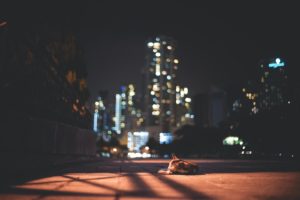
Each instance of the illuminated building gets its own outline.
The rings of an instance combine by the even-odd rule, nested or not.
[[[116,94],[115,99],[115,116],[114,120],[115,124],[114,130],[118,133],[116,134],[121,134],[123,129],[125,128],[125,114],[127,105],[126,96],[126,88],[125,86],[121,86],[120,94]]]
[[[282,104],[288,103],[287,93],[287,81],[286,64],[282,59],[278,58],[274,58],[274,59],[265,60],[261,60],[260,63],[260,76],[259,83],[260,87],[258,101],[259,99],[259,105],[261,109],[270,109],[274,106],[284,105]]]
[[[170,133],[160,133],[159,138],[159,143],[162,144],[170,144],[173,140],[173,135]]]
[[[110,115],[106,105],[107,91],[100,91],[100,94],[94,104],[94,109],[93,128],[94,132],[99,133],[97,134],[104,133],[112,133],[110,132],[111,126],[110,119]]]
[[[121,106],[121,96],[120,94],[116,94],[115,105],[115,119],[114,117],[115,124],[115,128],[114,126],[115,131],[119,134],[121,133],[121,111],[122,113]]]
[[[256,114],[259,112],[260,108],[258,104],[259,98],[258,100],[259,94],[259,86],[257,82],[255,81],[248,81],[246,86],[242,88],[242,92],[241,90],[242,95],[242,99],[238,100],[240,101],[235,101],[233,105],[233,110],[236,111],[240,111],[238,110],[245,112],[245,114],[249,114],[251,115]]]
[[[126,129],[129,130],[136,130],[143,126],[144,122],[144,119],[142,115],[141,111],[138,107],[136,97],[136,93],[135,88],[133,84],[129,84],[127,87],[126,93],[127,101],[127,106],[125,116],[126,114],[125,121]]]
[[[262,110],[269,110],[273,107],[290,103],[287,92],[288,92],[287,87],[288,83],[286,71],[286,63],[282,59],[278,58],[274,58],[272,59],[268,59],[260,60],[259,65],[259,77],[254,81],[248,81],[246,85],[241,89],[240,93],[243,94],[239,98],[234,101],[232,110],[235,112],[240,112],[251,115],[256,114]]]
[[[135,88],[133,84],[129,84],[128,86],[122,86],[121,89],[120,94],[116,94],[115,115],[114,122],[115,120],[115,131],[119,134],[121,134],[124,130],[129,131],[136,130],[143,125],[144,120],[141,113],[141,110],[137,108],[136,103],[136,93]]]
[[[180,127],[186,124],[193,124],[194,122],[194,116],[192,113],[192,106],[191,104],[192,100],[189,96],[187,87],[181,87],[177,85],[176,88],[175,92],[176,96],[176,100],[175,103],[176,103],[174,112],[175,120],[175,125],[176,127]]]
[[[161,133],[169,133],[173,131],[175,127],[181,125],[186,121],[182,117],[192,118],[190,106],[191,100],[188,96],[188,89],[177,86],[176,79],[176,72],[178,68],[179,60],[175,57],[176,43],[172,38],[162,36],[147,40],[146,55],[146,65],[143,76],[145,77],[144,102],[145,103],[144,112],[146,122],[145,125],[154,138],[159,139]],[[176,89],[180,89],[177,92]]]
[[[141,147],[146,144],[149,138],[149,133],[147,132],[141,131],[139,132],[128,132],[128,142],[127,146],[129,150],[129,151],[134,152],[139,152]]]

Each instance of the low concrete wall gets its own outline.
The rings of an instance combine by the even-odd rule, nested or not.
[[[89,130],[82,129],[68,125],[50,121],[30,118],[31,119],[25,119],[6,122],[2,121],[3,124],[1,128],[0,139],[0,151],[3,152],[36,153],[40,154],[61,155],[84,156],[96,156],[96,139],[94,134]]]

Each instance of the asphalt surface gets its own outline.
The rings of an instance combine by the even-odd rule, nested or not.
[[[196,163],[200,166],[200,172],[195,175],[163,175],[156,173],[159,169],[167,167],[169,160],[159,159],[133,160],[114,160],[103,160],[85,163],[72,164],[58,168],[41,172],[36,171],[24,172],[30,174],[20,174],[16,175],[6,182],[1,185],[0,199],[18,199],[22,200],[32,199],[36,200],[43,199],[76,199],[176,199],[208,199],[233,200],[237,199],[248,200],[256,199],[289,200],[300,200],[300,166],[299,162],[291,161],[270,161],[224,160],[187,160]]]

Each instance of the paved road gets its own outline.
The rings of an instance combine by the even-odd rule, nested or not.
[[[0,195],[0,199],[6,199],[10,200],[17,199],[23,200],[32,199],[36,200],[65,199],[75,200],[80,199],[187,199],[209,199],[231,200],[240,199],[244,200],[261,199],[283,200],[300,199],[300,164],[296,162],[284,161],[261,161],[227,160],[189,160],[197,163],[202,171],[196,175],[160,175],[156,173],[160,168],[167,167],[168,160],[104,160],[95,162],[72,165],[36,176],[30,176],[11,183],[8,187],[2,188]]]

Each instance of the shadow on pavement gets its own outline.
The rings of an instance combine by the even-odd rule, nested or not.
[[[39,197],[48,196],[70,196],[91,197],[95,196],[100,197],[113,197],[117,199],[122,196],[142,197],[151,198],[163,198],[167,199],[172,197],[166,197],[156,193],[144,180],[139,173],[141,172],[161,183],[166,185],[176,191],[189,198],[209,199],[211,198],[181,183],[176,182],[169,177],[174,175],[161,175],[156,172],[161,168],[167,167],[169,160],[156,160],[152,159],[142,160],[131,160],[125,159],[121,160],[111,159],[104,159],[90,162],[72,163],[57,166],[53,166],[30,169],[1,169],[0,192],[5,193],[25,195],[38,195]],[[199,165],[200,171],[197,175],[202,175],[214,173],[229,173],[252,172],[271,172],[300,171],[300,166],[299,162],[289,161],[257,161],[235,160],[191,160]],[[110,191],[112,194],[81,192],[59,191],[59,187],[63,187],[73,182],[78,182],[82,184],[100,188]],[[129,191],[113,186],[102,184],[101,181],[122,177],[126,177],[136,190]],[[14,187],[25,183],[28,185],[44,185],[56,183],[60,186],[51,190]],[[71,175],[73,173],[114,173],[116,174],[103,177],[77,178]],[[56,180],[33,182],[28,182],[34,180],[54,176],[60,176],[67,180]]]
[[[186,197],[190,198],[205,199],[211,199],[202,193],[170,179],[150,171],[146,168],[149,167],[155,168],[158,166],[153,166],[153,163],[149,163],[145,166],[142,164],[137,164],[129,160],[123,161],[121,162],[107,162],[110,166],[110,170],[100,171],[98,167],[94,168],[92,166],[97,166],[97,162],[81,164],[76,167],[73,166],[69,168],[65,167],[56,171],[46,171],[38,173],[29,173],[33,176],[28,176],[18,177],[21,179],[11,179],[12,182],[2,189],[2,193],[6,193],[22,195],[32,195],[39,196],[36,198],[42,198],[46,196],[61,196],[84,197],[113,197],[118,200],[120,196],[133,197],[154,198],[165,199],[182,199],[178,197],[162,195],[153,190],[151,186],[145,182],[145,181],[138,172],[146,172],[146,176],[152,177],[180,193]],[[87,185],[110,191],[112,194],[98,192],[94,193],[84,192],[60,191],[59,189],[68,185],[73,182],[76,182]],[[99,181],[107,179],[119,178],[122,177],[127,177],[133,186],[133,191],[124,190],[115,186],[111,186],[103,184]],[[114,176],[110,176],[93,178],[78,178],[67,174],[70,173],[77,173],[75,172],[86,173],[98,173],[107,172],[111,173],[118,172],[118,174]],[[49,184],[54,183],[58,183],[58,186],[50,190],[35,188],[25,188],[15,187],[15,185],[25,184],[27,186]],[[65,180],[55,181],[47,181],[28,183],[28,181],[51,176],[57,176],[65,178]],[[128,170],[131,165],[134,169]]]

